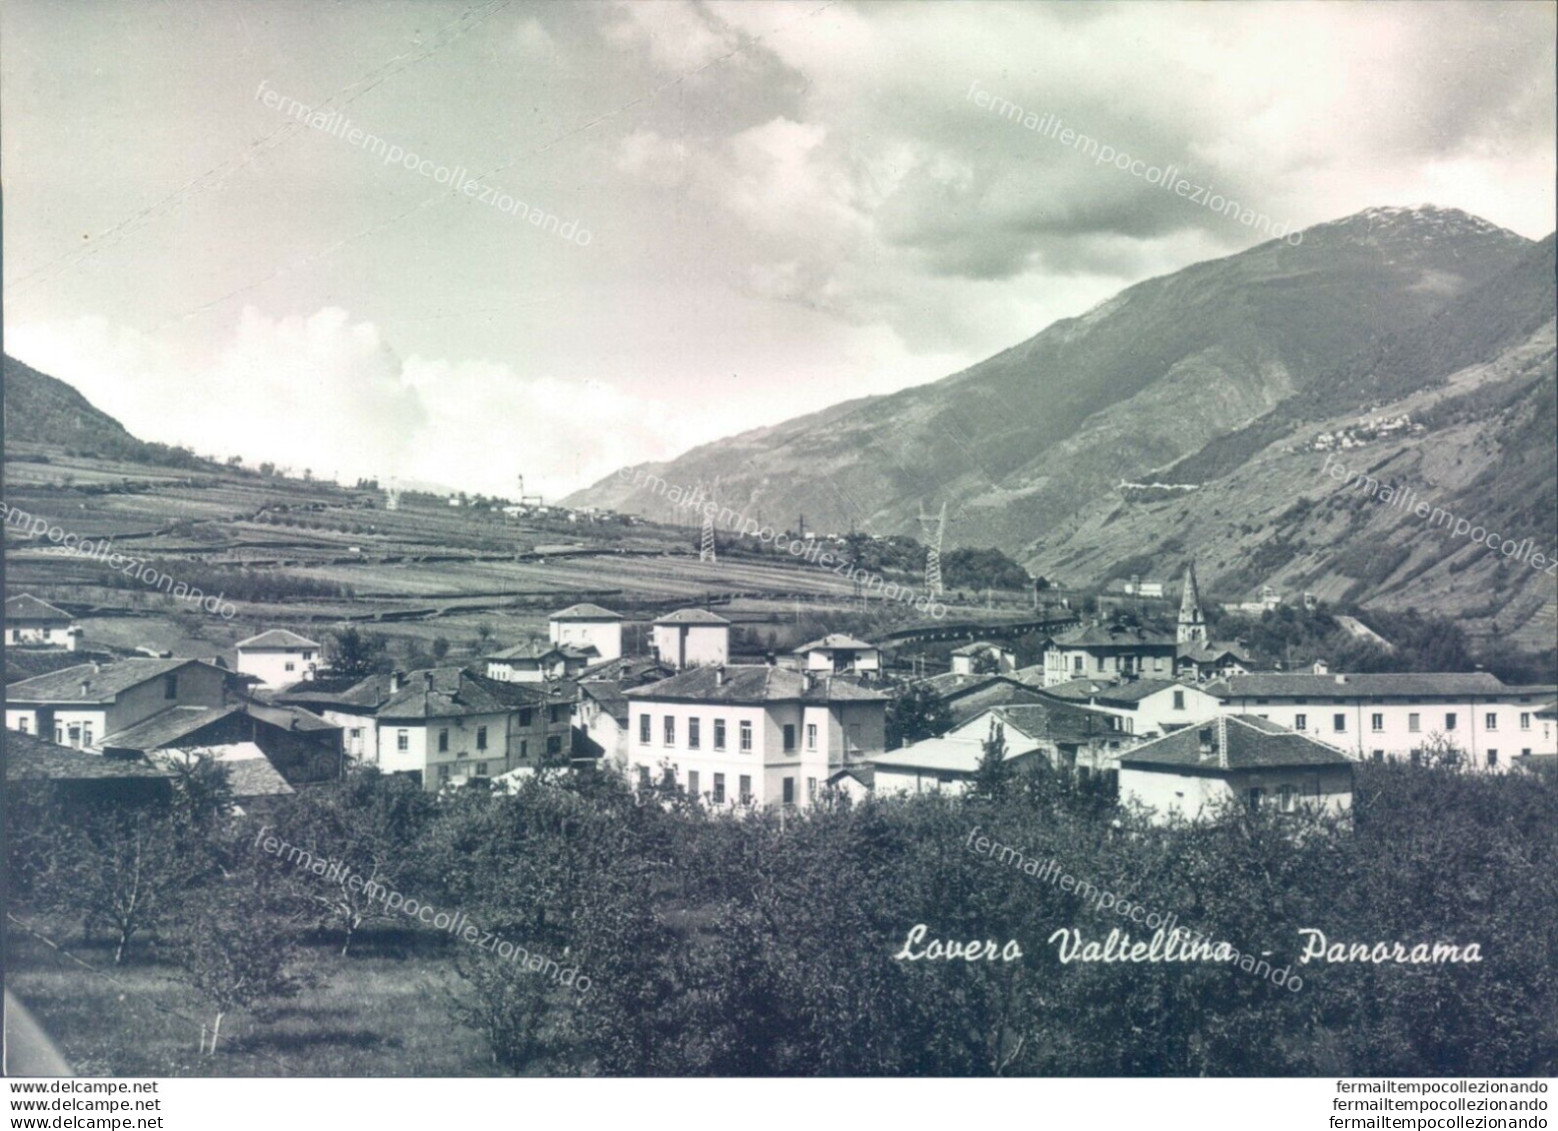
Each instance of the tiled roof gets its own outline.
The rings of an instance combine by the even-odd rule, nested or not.
[[[978,740],[941,737],[926,739],[895,750],[872,755],[871,764],[879,771],[896,768],[971,774],[976,771],[983,756],[983,743]]]
[[[144,751],[149,751],[176,744],[178,740],[214,722],[239,712],[239,707],[216,707],[176,706],[164,710],[132,726],[102,738],[99,745],[103,747]]]
[[[1077,627],[1054,637],[1056,645],[1063,648],[1090,647],[1119,647],[1172,646],[1177,644],[1176,635],[1117,625],[1108,626],[1092,624]]]
[[[1122,735],[1122,731],[1110,724],[1119,722],[1119,718],[1104,712],[1062,703],[1020,703],[994,707],[992,713],[1007,724],[1034,739],[1070,743],[1084,743],[1090,739]]]
[[[1252,716],[1219,716],[1188,726],[1120,755],[1121,766],[1136,765],[1148,768],[1190,768],[1213,771],[1271,768],[1351,765],[1354,761],[1341,751],[1271,721]],[[1206,737],[1210,737],[1210,750],[1203,751]]]
[[[1003,651],[1011,650],[1000,644],[989,641],[976,641],[952,650],[951,655],[957,656],[970,655],[976,655],[990,650]]]
[[[915,685],[929,688],[938,698],[945,699],[964,694],[990,683],[1004,682],[1009,683],[1013,682],[1007,675],[991,673],[966,674],[948,672],[918,681]]]
[[[842,634],[829,634],[817,640],[802,645],[795,649],[793,654],[797,655],[820,650],[874,650],[879,646]]]
[[[1021,683],[1033,687],[1043,687],[1046,675],[1043,663],[1016,669],[1005,674]]]
[[[556,645],[546,642],[531,641],[519,644],[486,656],[486,661],[501,662],[513,660],[540,660],[548,656],[562,653]]]
[[[619,681],[593,680],[578,684],[581,696],[594,700],[622,726],[627,726],[629,719],[629,703]]]
[[[1235,642],[1225,642],[1214,641],[1186,643],[1178,646],[1178,657],[1200,663],[1209,663],[1217,661],[1227,654],[1242,663],[1251,663],[1251,658],[1243,646]]]
[[[1512,690],[1488,672],[1454,673],[1349,673],[1345,674],[1277,673],[1267,672],[1233,676],[1208,684],[1206,691],[1220,698],[1267,697],[1316,697],[1429,696],[1507,695]]]
[[[1121,706],[1133,707],[1144,699],[1169,689],[1188,690],[1201,688],[1180,681],[1159,679],[1143,679],[1112,682],[1101,680],[1077,679],[1041,689],[1044,695],[1069,701],[1086,702],[1093,700]]]
[[[251,701],[243,708],[249,715],[284,729],[297,731],[303,733],[342,729],[327,720],[303,708],[294,706],[271,706]]]
[[[380,705],[376,713],[379,719],[431,719],[502,713],[515,709],[577,702],[577,686],[571,682],[533,683],[515,683],[493,680],[457,667],[444,667],[407,673],[403,687]]]
[[[769,665],[729,665],[722,668],[709,666],[693,668],[657,682],[626,691],[629,699],[641,699],[722,702],[757,704],[769,702],[800,701],[815,703],[848,701],[886,702],[889,697],[884,693],[868,689],[839,676],[818,675],[809,682],[805,673]]]
[[[586,667],[579,677],[583,681],[615,681],[627,686],[635,686],[665,678],[676,673],[676,668],[652,656],[623,656]]]
[[[707,610],[695,608],[684,608],[656,619],[653,623],[657,625],[668,624],[728,625],[732,622]]]
[[[610,620],[619,621],[624,619],[622,615],[611,611],[593,603],[579,603],[552,614],[549,619],[553,621],[584,620]]]
[[[239,650],[285,649],[306,648],[319,649],[322,645],[287,629],[273,629],[238,642],[234,647]]]
[[[170,772],[139,757],[131,758],[113,757],[89,753],[48,742],[31,735],[7,730],[3,737],[6,779],[14,781],[37,780],[108,780],[122,778],[171,778]]]
[[[171,659],[127,658],[103,665],[81,664],[11,684],[6,689],[6,699],[13,703],[110,703],[123,691],[199,662],[191,659]]]
[[[21,594],[6,600],[4,608],[4,618],[6,622],[25,621],[70,622],[73,618],[66,612],[30,594]]]
[[[240,800],[268,796],[289,795],[295,792],[258,746],[250,741],[230,743],[215,749],[215,762],[227,771],[234,798]],[[195,749],[166,748],[157,758],[165,763],[181,762],[188,765],[206,751]]]

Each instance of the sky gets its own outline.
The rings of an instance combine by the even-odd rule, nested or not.
[[[631,3],[399,2],[392,0],[9,0],[0,10],[0,178],[4,192],[5,351],[74,385],[138,436],[326,476],[437,483],[481,493],[561,495],[630,465],[862,396],[883,394],[955,373],[1141,280],[1262,243],[1270,234],[1180,197],[992,110],[980,91],[1076,129],[1147,166],[1174,166],[1290,232],[1377,205],[1456,206],[1534,239],[1555,227],[1555,5],[1548,3],[857,3],[850,0],[657,0]]]

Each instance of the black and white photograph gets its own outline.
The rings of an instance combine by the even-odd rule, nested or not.
[[[1558,1048],[1558,373],[1555,357],[1556,3],[826,0],[6,0],[0,8],[0,190],[3,194],[4,1065],[8,1127],[135,1128],[403,1125],[460,1117],[578,1119],[611,1077],[639,1078],[599,1118],[784,1123],[970,1119],[988,1078],[1022,1078],[1022,1109],[1108,1128],[1162,1115],[1207,1128],[1544,1127]],[[821,1091],[726,1089],[799,1077]],[[879,1078],[928,1078],[927,1104]]]

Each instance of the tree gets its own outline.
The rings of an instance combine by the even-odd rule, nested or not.
[[[208,1002],[214,1013],[207,1055],[216,1053],[224,1018],[233,1011],[251,1008],[272,998],[291,996],[301,988],[302,980],[289,969],[297,955],[288,924],[266,907],[263,892],[241,882],[209,888],[191,907],[171,952],[187,983]]]
[[[972,795],[992,800],[999,800],[1004,797],[1014,772],[1012,767],[1006,760],[1008,748],[1004,735],[1004,726],[992,718],[988,735],[981,743],[982,752],[971,790]]]
[[[886,746],[888,750],[897,749],[906,744],[942,735],[952,728],[953,721],[950,711],[944,702],[926,684],[916,684],[898,693],[889,704],[886,715]]]
[[[62,828],[57,859],[46,884],[51,905],[81,916],[84,934],[100,923],[109,928],[115,944],[114,963],[121,964],[131,939],[167,921],[201,874],[203,861],[188,852],[189,838],[182,836],[175,817],[146,810],[104,810],[83,814]]]
[[[384,641],[380,638],[371,634],[362,633],[354,626],[349,626],[333,634],[333,650],[332,669],[334,673],[345,678],[362,679],[382,669],[388,663]]]

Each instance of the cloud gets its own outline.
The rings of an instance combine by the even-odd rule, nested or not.
[[[557,496],[629,462],[670,457],[689,434],[712,439],[722,429],[696,406],[675,408],[629,394],[603,381],[565,381],[547,375],[523,376],[496,362],[409,357],[403,364],[372,322],[354,321],[340,308],[325,308],[310,316],[268,317],[252,307],[244,309],[231,337],[213,359],[179,357],[145,336],[92,316],[65,323],[17,325],[9,331],[14,354],[41,371],[64,380],[142,439],[192,446],[199,454],[242,455],[251,464],[269,460],[300,474],[307,467],[318,477],[402,477],[512,496],[523,473],[527,491]]]

